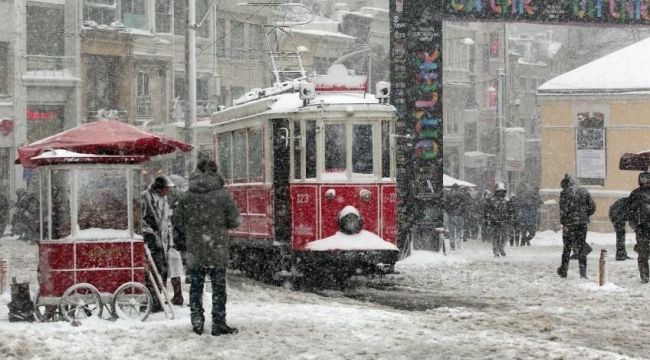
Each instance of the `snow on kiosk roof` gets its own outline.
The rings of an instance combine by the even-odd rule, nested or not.
[[[566,93],[588,93],[596,91],[601,92],[615,92],[650,91],[650,68],[648,64],[650,60],[650,37],[642,40],[577,68],[554,78],[541,85],[538,89],[540,94]]]
[[[98,162],[103,163],[128,162],[133,161],[138,163],[141,156],[145,162],[147,157],[171,153],[177,150],[186,151],[192,150],[192,145],[170,138],[143,130],[135,126],[114,120],[99,120],[70,129],[19,148],[17,162],[28,168],[32,168],[47,163],[52,163],[56,157],[45,157],[39,160],[32,159],[44,152],[59,149],[77,153],[87,160],[77,162]],[[72,157],[66,157],[67,162],[72,162]],[[98,157],[91,157],[87,155],[102,155]]]

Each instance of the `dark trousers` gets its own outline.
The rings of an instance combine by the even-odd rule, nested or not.
[[[163,249],[157,245],[156,236],[152,234],[145,233],[143,236],[146,245],[151,253],[153,261],[159,273],[164,285],[166,282],[168,275],[168,269],[167,260]],[[147,275],[145,278],[145,284],[152,295],[152,311],[161,311],[161,305],[155,293],[153,285]],[[162,292],[165,289],[161,289]]]
[[[625,222],[614,222],[613,225],[615,231],[616,237],[616,259],[623,259],[627,257],[625,245],[625,237],[626,233],[625,228]]]
[[[636,232],[636,244],[634,249],[638,254],[638,266],[641,279],[645,282],[648,282],[650,275],[650,270],[648,262],[650,254],[650,234],[646,233]]]
[[[586,243],[587,225],[585,224],[576,224],[574,225],[567,225],[565,230],[563,232],[563,249],[561,261],[560,272],[565,274],[567,273],[572,249],[575,249],[577,253],[579,262],[579,271],[581,277],[586,277],[587,265],[586,258],[592,248]]]
[[[536,225],[529,225],[523,224],[521,228],[521,246],[529,246],[531,245],[530,241],[535,237],[536,233]]]
[[[493,252],[494,256],[505,256],[506,254],[504,248],[505,243],[508,239],[510,226],[504,223],[495,223],[490,225],[491,230],[490,235],[492,239],[493,248]]]
[[[520,240],[522,237],[522,229],[521,225],[517,223],[518,224],[511,224],[510,239],[509,237],[510,246],[519,246],[520,244]]]
[[[204,309],[203,308],[203,293],[206,274],[210,277],[212,289],[212,320],[213,326],[226,325],[226,302],[227,298],[226,289],[226,270],[209,267],[192,268],[188,271],[190,279],[190,291],[189,296],[191,319],[203,318]]]

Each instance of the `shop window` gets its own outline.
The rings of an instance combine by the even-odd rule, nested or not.
[[[62,106],[38,105],[29,105],[26,113],[27,127],[27,141],[30,143],[53,135],[63,130],[64,107]]]
[[[149,75],[149,74],[141,72],[137,74],[137,95],[143,97],[148,97],[150,96]]]

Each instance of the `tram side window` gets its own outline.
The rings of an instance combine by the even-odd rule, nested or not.
[[[71,222],[70,199],[70,170],[52,170],[51,175],[52,191],[51,195],[52,199],[52,239],[63,239],[71,234]],[[45,208],[45,211],[43,215],[48,216]]]
[[[382,142],[382,177],[386,178],[390,177],[390,122],[386,121],[382,121],[382,136],[381,134]]]
[[[353,128],[352,155],[353,173],[364,174],[373,174],[373,144],[372,125],[368,124],[366,125],[354,125]]]
[[[231,133],[225,133],[218,136],[219,156],[219,169],[221,173],[225,180],[230,182],[232,181],[231,162]]]
[[[345,172],[346,166],[346,129],[345,124],[327,124],[325,127],[325,173],[336,173]]]
[[[263,157],[262,136],[262,132],[261,128],[254,128],[248,130],[248,161],[249,181],[262,181],[262,163]]]
[[[294,121],[293,134],[292,138],[293,144],[293,150],[294,172],[294,179],[301,179],[301,126],[300,121]]]
[[[233,173],[233,180],[236,182],[245,182],[247,179],[247,162],[246,135],[246,131],[238,131],[233,133],[232,139]]]
[[[305,124],[305,146],[306,158],[305,162],[306,172],[306,179],[316,178],[316,120],[308,120]]]

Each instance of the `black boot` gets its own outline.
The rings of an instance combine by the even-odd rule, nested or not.
[[[205,316],[201,315],[200,316],[192,317],[191,321],[192,327],[193,332],[197,334],[198,335],[202,335],[204,326],[204,317]]]
[[[211,334],[214,336],[236,334],[238,333],[238,329],[233,327],[228,326],[228,325],[224,323],[222,324],[213,325]]]
[[[171,300],[172,305],[183,305],[184,300],[182,294],[181,281],[180,277],[175,277],[171,279],[171,282],[174,294]]]
[[[567,270],[561,267],[557,268],[557,274],[562,278],[566,278],[567,276]]]
[[[588,279],[587,274],[587,268],[586,263],[581,263],[579,266],[579,268],[580,278],[584,279]]]

